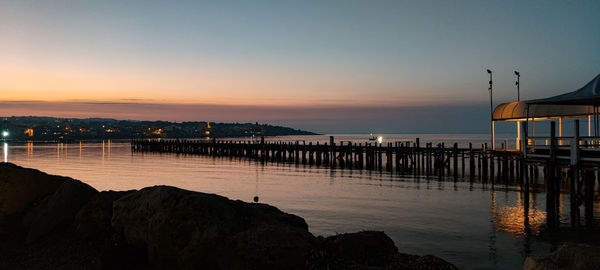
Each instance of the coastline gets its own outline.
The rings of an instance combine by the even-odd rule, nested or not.
[[[334,235],[329,237],[316,237],[310,233],[303,218],[283,212],[267,204],[233,201],[218,195],[189,191],[167,186],[157,186],[129,191],[98,191],[80,181],[65,177],[48,175],[37,170],[23,168],[10,163],[1,163],[0,168],[0,237],[3,241],[0,248],[0,267],[5,268],[42,269],[59,267],[81,269],[164,269],[175,266],[184,269],[191,269],[203,266],[214,269],[457,269],[449,263],[432,255],[419,256],[399,253],[392,240],[382,232],[367,231]]]

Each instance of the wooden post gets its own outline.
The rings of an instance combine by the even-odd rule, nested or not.
[[[471,182],[474,178],[475,174],[475,163],[473,150],[472,145],[472,143],[469,143],[469,174]]]
[[[574,136],[570,143],[570,164],[573,165],[578,165],[580,157],[579,146],[580,135],[579,134],[579,120],[577,119],[574,124],[574,128],[575,128],[574,132]]]
[[[556,136],[555,132],[556,128],[556,123],[555,121],[551,121],[550,130],[550,161],[551,159],[554,163],[556,156]]]
[[[335,149],[334,136],[330,136],[330,165],[331,167],[335,167]]]
[[[458,144],[456,143],[454,143],[453,150],[453,169],[454,179],[456,180],[458,177]]]
[[[557,227],[557,218],[556,191],[556,183],[558,182],[557,171],[555,165],[555,133],[556,123],[552,120],[550,128],[550,156],[547,162],[546,171],[546,197],[547,223],[549,227],[553,228]]]
[[[521,139],[521,150],[523,153],[523,157],[526,158],[527,158],[528,137],[528,123],[526,120],[525,122],[521,122],[521,134],[522,132]]]
[[[483,181],[487,181],[488,179],[488,165],[487,158],[485,154],[486,153],[482,153],[482,170],[483,168],[482,177]]]
[[[585,214],[586,225],[590,227],[594,225],[593,199],[594,195],[595,173],[594,171],[587,171],[585,182],[584,192],[585,192],[584,196]]]
[[[481,151],[477,157],[478,157],[478,167],[477,165],[478,173],[478,179],[481,180],[482,178],[482,160],[483,150],[482,153]]]
[[[570,183],[569,181],[570,187],[570,211],[571,223],[572,227],[576,227],[578,225],[579,221],[579,209],[577,201],[577,195],[576,182],[577,184],[579,178],[578,173],[578,166],[576,165],[570,165]]]
[[[416,173],[417,175],[421,168],[420,160],[419,156],[420,152],[420,138],[416,138],[416,141],[414,151],[414,162],[416,162],[415,169],[415,175]]]
[[[463,149],[461,152],[461,163],[462,177],[465,178],[465,153]]]

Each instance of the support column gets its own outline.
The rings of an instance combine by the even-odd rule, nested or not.
[[[558,134],[559,132],[558,136],[561,137],[562,137],[562,118],[559,118],[559,127]],[[563,145],[563,141],[561,139],[559,142],[559,145]]]
[[[521,150],[521,122],[519,121],[516,122],[517,126],[517,131],[516,148],[517,150]]]
[[[591,115],[589,115],[587,116],[588,120],[588,135],[586,136],[591,137]]]
[[[495,150],[495,121],[492,121],[491,126],[492,124],[492,150]]]

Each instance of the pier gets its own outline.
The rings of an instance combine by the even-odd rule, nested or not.
[[[547,227],[557,227],[559,223],[560,194],[568,194],[570,199],[570,221],[574,227],[580,225],[580,205],[584,207],[585,226],[594,226],[594,204],[600,167],[600,94],[600,74],[586,85],[576,91],[544,99],[520,101],[501,104],[491,113],[491,146],[469,144],[468,148],[460,147],[455,143],[451,145],[422,143],[418,137],[413,141],[400,141],[388,143],[337,141],[332,135],[328,143],[307,143],[303,141],[287,142],[265,142],[264,137],[259,140],[223,140],[135,139],[131,141],[132,151],[204,155],[216,157],[248,158],[263,163],[289,163],[313,166],[354,170],[383,171],[409,177],[422,177],[487,183],[517,186],[524,195],[526,217],[528,209],[530,191],[543,187],[546,192]],[[516,149],[508,149],[507,141],[497,148],[494,141],[495,122],[517,122]],[[550,121],[550,128],[545,136],[536,133],[535,122]],[[573,119],[573,128],[570,136],[563,135],[563,120]],[[580,119],[587,119],[587,136],[580,136]]]
[[[529,197],[529,191],[543,187],[546,191],[547,220],[550,227],[559,226],[559,194],[570,194],[571,220],[574,225],[580,225],[580,205],[584,205],[585,225],[593,225],[593,207],[600,163],[600,149],[597,138],[591,137],[579,137],[577,132],[572,136],[555,136],[555,123],[551,122],[551,136],[530,137],[527,133],[527,122],[521,123],[523,132],[520,150],[510,149],[505,145],[495,149],[489,149],[486,143],[475,147],[470,143],[468,148],[460,147],[455,143],[451,145],[427,143],[422,145],[419,138],[412,141],[382,143],[370,142],[360,143],[345,141],[336,142],[332,135],[329,143],[295,141],[295,142],[255,140],[134,139],[130,143],[133,152],[150,152],[251,159],[263,164],[276,163],[285,163],[336,169],[363,170],[385,172],[412,177],[423,177],[457,181],[476,181],[493,185],[500,184],[518,186],[524,192],[526,202]],[[576,131],[580,122],[575,121]]]
[[[508,181],[519,181],[524,178],[524,173],[529,171],[524,166],[522,153],[505,149],[489,150],[486,144],[481,145],[476,149],[472,144],[467,148],[459,148],[457,143],[448,146],[443,143],[438,144],[428,143],[421,145],[419,137],[411,142],[368,143],[336,142],[332,135],[329,143],[283,142],[268,142],[263,139],[259,140],[219,140],[135,139],[131,141],[132,150],[139,152],[152,152],[203,155],[217,157],[232,157],[247,158],[266,163],[276,163],[283,162],[313,166],[359,170],[375,170],[408,175],[432,176],[457,179],[462,178],[494,181],[499,178]]]

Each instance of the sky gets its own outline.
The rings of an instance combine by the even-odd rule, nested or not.
[[[494,71],[494,104],[516,100],[514,69],[521,72],[521,99],[541,98],[576,90],[600,73],[600,1],[331,1],[38,1],[18,1],[0,0],[0,115],[38,115],[64,117],[99,117],[146,120],[236,122],[261,122],[284,125],[324,133],[404,133],[427,132],[436,133],[487,132],[489,125],[488,68]]]

